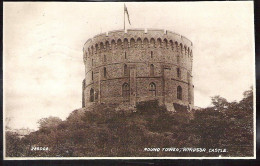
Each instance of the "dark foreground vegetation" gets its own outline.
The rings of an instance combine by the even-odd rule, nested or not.
[[[87,109],[74,110],[65,121],[54,117],[44,118],[39,121],[40,126],[39,130],[28,135],[22,138],[18,138],[16,134],[11,132],[6,132],[6,156],[11,157],[113,157],[143,157],[157,157],[182,157],[191,156],[195,157],[200,156],[231,156],[235,157],[244,156],[253,156],[253,95],[252,90],[244,92],[244,98],[239,102],[227,102],[227,100],[218,96],[212,97],[212,102],[213,106],[205,109],[193,110],[189,113],[185,111],[180,111],[175,113],[167,111],[165,107],[159,106],[157,101],[144,102],[137,105],[136,109],[130,109],[126,110],[120,109],[115,105],[108,105],[102,104],[96,105]],[[184,152],[179,150],[185,148],[205,148],[207,152]],[[156,150],[152,148],[160,148],[159,152],[143,150],[146,148],[151,148],[147,150]],[[172,148],[171,151],[162,151],[162,148]],[[173,148],[181,148],[177,151],[173,152]],[[42,150],[36,149],[42,146]],[[226,148],[226,152],[222,151]]]

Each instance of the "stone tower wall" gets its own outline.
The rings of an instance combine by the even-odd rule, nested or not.
[[[162,103],[177,103],[185,105],[194,105],[193,92],[194,87],[192,83],[192,63],[193,59],[192,48],[192,42],[185,37],[170,31],[151,29],[146,30],[133,29],[125,31],[123,30],[113,31],[97,35],[90,39],[84,44],[83,53],[83,59],[85,66],[85,78],[83,81],[83,107],[93,102],[116,103],[127,102],[134,104],[140,101],[157,99]],[[181,86],[182,91],[180,100],[177,96],[177,86]],[[129,85],[129,96],[127,91],[123,91],[123,83]],[[152,92],[151,83],[155,84],[155,91]],[[178,77],[177,70],[178,67],[180,71],[180,77]]]

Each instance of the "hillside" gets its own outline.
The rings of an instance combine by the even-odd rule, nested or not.
[[[189,113],[186,111],[168,112],[164,106],[159,106],[157,101],[152,101],[139,103],[136,108],[130,109],[121,108],[116,105],[97,104],[91,107],[86,108],[73,111],[68,118],[64,121],[54,117],[46,118],[39,121],[40,125],[40,129],[20,139],[14,133],[6,132],[7,152],[7,156],[42,156],[54,157],[58,156],[69,157],[140,157],[172,156],[175,157],[196,156],[253,156],[253,94],[251,90],[244,93],[244,98],[239,102],[228,102],[223,98],[216,96],[212,98],[213,107],[203,109],[193,110]],[[206,152],[192,152],[195,148],[205,148]],[[34,147],[48,147],[48,150],[32,150]],[[212,148],[214,152],[209,152]]]

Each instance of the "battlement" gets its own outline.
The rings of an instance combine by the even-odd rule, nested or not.
[[[177,42],[185,47],[190,47],[188,48],[192,49],[192,42],[187,38],[186,37],[174,32],[162,29],[127,29],[125,32],[122,28],[121,30],[116,30],[103,33],[96,35],[92,38],[88,39],[84,45],[84,49],[90,47],[94,45],[95,48],[96,44],[99,46],[101,42],[108,42],[110,45],[113,40],[114,40],[117,45],[118,38],[119,39],[123,42],[126,38],[128,42],[129,42],[132,37],[135,41],[139,38],[143,41],[146,37],[147,38],[149,42],[152,38],[156,40],[159,38],[162,42],[167,41]]]

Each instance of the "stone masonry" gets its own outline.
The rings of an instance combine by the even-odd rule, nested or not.
[[[134,105],[138,102],[157,99],[160,104],[171,105],[174,103],[194,107],[194,87],[192,81],[192,69],[193,55],[192,50],[193,46],[192,42],[185,37],[173,32],[169,31],[153,29],[144,30],[140,29],[128,29],[127,31],[121,30],[113,31],[97,35],[93,38],[88,40],[84,45],[83,52],[83,58],[85,66],[85,78],[82,84],[82,106],[85,107],[92,103],[126,103]]]

